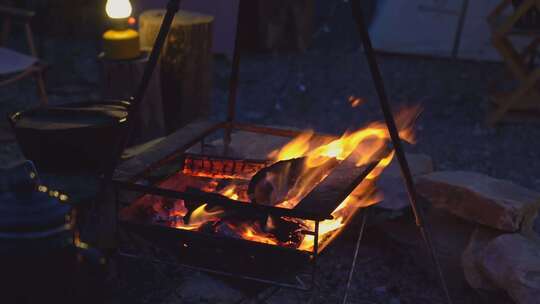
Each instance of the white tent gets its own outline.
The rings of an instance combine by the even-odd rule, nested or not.
[[[502,60],[491,44],[491,33],[486,18],[489,14],[502,0],[386,0],[380,1],[377,14],[370,29],[374,47],[378,50],[393,53],[415,54],[442,57],[456,57],[462,59],[497,61]],[[463,22],[460,31],[460,16]]]

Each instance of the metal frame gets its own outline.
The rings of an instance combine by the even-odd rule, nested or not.
[[[243,279],[266,284],[277,287],[308,291],[312,290],[316,283],[318,257],[340,232],[333,234],[321,244],[319,237],[319,226],[321,221],[333,218],[330,214],[324,217],[299,210],[274,207],[254,204],[240,203],[220,195],[202,192],[168,190],[155,185],[160,181],[152,185],[145,185],[144,176],[130,182],[120,181],[113,181],[116,194],[121,190],[154,195],[189,201],[204,202],[227,209],[238,210],[256,215],[264,215],[285,216],[315,222],[314,231],[300,231],[305,235],[312,235],[314,239],[314,245],[311,251],[288,248],[241,239],[234,239],[227,237],[199,232],[152,225],[147,225],[118,221],[116,225],[122,227],[129,231],[144,231],[144,233],[155,233],[156,235],[160,232],[175,235],[175,239],[183,241],[193,239],[202,240],[214,243],[225,240],[232,246],[243,246],[249,253],[258,248],[263,248],[268,251],[268,255],[286,253],[295,255],[310,256],[306,261],[305,267],[311,267],[311,279],[309,284],[303,282],[297,274],[296,279],[297,284],[286,283],[282,281],[256,277],[239,273],[235,273],[204,267],[198,267],[180,263],[176,265],[214,274],[239,279]],[[348,196],[380,162],[375,161],[364,168],[363,173],[351,181],[351,185],[342,196]],[[178,159],[169,159],[161,165],[178,162]],[[120,209],[121,200],[116,196],[116,210]],[[125,256],[141,258],[136,256],[123,254]],[[356,214],[352,214],[348,219],[352,219]],[[126,204],[133,202],[130,198]],[[255,162],[260,163],[265,162],[258,160]],[[169,176],[161,180],[167,180]]]
[[[367,28],[362,15],[360,0],[351,0],[351,6],[352,14],[362,43],[375,88],[379,97],[379,101],[397,158],[409,197],[410,204],[414,213],[417,225],[428,249],[432,260],[439,276],[440,283],[448,304],[452,302],[438,260],[433,247],[430,230],[426,227],[422,211],[417,204],[417,196],[411,172],[404,152],[396,125],[386,93],[383,80],[378,66]],[[170,0],[167,7],[167,12],[165,16],[140,84],[134,97],[128,113],[130,117],[137,113],[144,96],[168,32],[175,14],[179,10],[180,0]],[[229,99],[229,110],[226,125],[228,129],[225,136],[225,143],[230,142],[230,133],[234,126],[236,94],[238,85],[240,61],[239,34],[236,38],[230,84]],[[119,162],[121,154],[134,127],[132,121],[128,119],[128,126],[126,134],[120,139],[119,144],[116,148],[110,161],[109,171],[105,173],[104,193],[112,185],[114,172]],[[318,253],[317,246],[314,246],[315,252]],[[318,238],[317,228],[315,238]],[[237,33],[240,28],[237,24]]]

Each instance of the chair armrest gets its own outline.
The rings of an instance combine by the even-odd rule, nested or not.
[[[35,12],[22,9],[5,6],[0,5],[0,16],[5,17],[16,18],[23,22],[28,22],[35,14]]]

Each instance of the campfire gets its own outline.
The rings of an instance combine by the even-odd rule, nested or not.
[[[188,198],[178,198],[148,193],[140,197],[121,211],[121,220],[148,225],[157,225],[182,230],[244,240],[303,251],[312,252],[316,246],[320,252],[333,240],[359,209],[379,202],[384,195],[375,188],[375,180],[392,159],[395,153],[388,148],[389,136],[385,123],[376,122],[360,129],[346,132],[340,137],[322,136],[310,131],[302,132],[281,148],[269,152],[267,160],[252,160],[193,154],[184,154],[182,168],[156,184],[156,188],[187,194]],[[407,142],[414,142],[413,124],[419,112],[418,106],[400,111],[396,116],[400,137]],[[322,211],[329,212],[316,228],[318,218],[297,216],[293,211]],[[255,213],[244,210],[244,206],[258,207],[267,210],[291,211],[291,213],[283,212]],[[315,233],[316,229],[318,242],[315,247]],[[325,196],[338,201],[328,201]]]

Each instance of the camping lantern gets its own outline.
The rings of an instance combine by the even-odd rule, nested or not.
[[[140,48],[139,35],[137,31],[128,27],[131,19],[132,7],[129,0],[108,0],[105,9],[108,16],[112,21],[113,26],[103,34],[103,45],[105,58],[116,60],[124,60],[136,58],[140,55]]]

